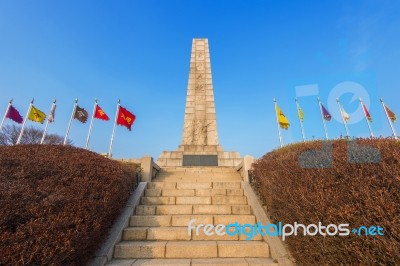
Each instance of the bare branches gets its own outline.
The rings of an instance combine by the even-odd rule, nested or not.
[[[2,128],[2,132],[0,132],[0,146],[4,146],[15,145],[17,141],[21,128],[20,126],[12,125],[7,125]],[[39,144],[43,135],[43,130],[38,128],[34,126],[30,126],[25,129],[23,136],[21,140],[21,144]],[[55,134],[47,134],[44,141],[44,144],[63,144],[63,137],[59,135]],[[72,141],[68,139],[67,144],[72,145]]]

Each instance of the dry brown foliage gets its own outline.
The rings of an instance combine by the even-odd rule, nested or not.
[[[91,258],[106,236],[113,222],[126,202],[136,183],[135,169],[130,169],[116,161],[110,160],[92,152],[70,146],[50,145],[18,145],[0,147],[0,265],[83,265]]]
[[[347,154],[349,143],[345,140],[337,140],[332,142],[333,152],[333,164],[331,168],[321,169],[306,169],[299,167],[299,157],[304,151],[322,148],[322,141],[315,141],[290,145],[272,152],[268,153],[256,162],[252,175],[253,185],[266,205],[271,218],[274,222],[291,223],[298,222],[306,225],[320,222],[324,225],[346,223],[350,224],[350,229],[360,226],[379,225],[384,228],[384,236],[359,236],[351,233],[347,236],[291,236],[285,241],[294,257],[299,265],[400,265],[400,142],[390,139],[358,139],[357,144],[378,148],[381,154],[381,163],[348,163]],[[314,157],[314,162],[323,163],[323,156]],[[355,151],[349,151],[350,155],[354,156]]]

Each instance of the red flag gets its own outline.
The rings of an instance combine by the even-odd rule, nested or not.
[[[109,117],[107,115],[102,109],[99,105],[96,105],[96,107],[94,117],[102,120],[108,121],[109,119]]]
[[[136,118],[134,114],[130,112],[126,109],[120,106],[119,109],[117,121],[117,124],[124,126],[125,126],[129,129],[127,130],[131,130],[131,126],[132,126]]]
[[[23,118],[22,117],[16,109],[11,105],[10,105],[9,109],[6,115],[6,117],[18,123],[22,123],[23,122]]]
[[[363,108],[365,112],[367,119],[371,122],[372,122],[372,118],[366,106],[363,104]]]
[[[386,105],[384,105],[386,112],[388,116],[393,122],[396,121],[397,118],[395,113],[390,110]]]

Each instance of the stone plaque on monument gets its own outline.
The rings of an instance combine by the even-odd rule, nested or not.
[[[183,155],[182,166],[218,166],[218,155]]]
[[[219,145],[217,128],[213,86],[212,80],[208,39],[193,39],[192,46],[187,94],[183,128],[182,141],[177,151],[166,151],[162,152],[157,162],[160,167],[177,166],[235,166],[242,161],[238,152],[224,152],[221,146]]]

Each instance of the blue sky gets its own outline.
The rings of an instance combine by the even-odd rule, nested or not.
[[[357,101],[351,99],[364,96],[374,120],[372,128],[376,135],[389,136],[391,132],[379,101],[380,95],[395,113],[400,113],[400,18],[398,14],[400,2],[395,1],[152,1],[36,1],[2,0],[0,4],[0,88],[1,94],[0,109],[3,113],[10,98],[14,98],[14,106],[25,115],[30,99],[35,97],[35,106],[48,113],[53,99],[57,98],[56,122],[50,126],[49,132],[64,135],[76,96],[79,100],[79,105],[92,112],[94,98],[98,97],[100,105],[113,120],[118,98],[122,105],[136,114],[137,120],[131,132],[121,126],[117,128],[113,151],[115,157],[138,158],[144,155],[151,155],[156,158],[162,150],[176,150],[181,140],[192,38],[209,38],[219,138],[224,149],[258,157],[279,146],[273,100],[274,96],[291,123],[290,130],[283,132],[283,143],[300,142],[301,136],[294,99],[296,95],[305,114],[304,125],[307,139],[322,138],[324,134],[316,97],[317,93],[335,118],[340,119],[334,97],[340,96],[343,107],[352,118],[349,128],[351,136],[369,136],[365,120],[360,120],[361,112]],[[113,123],[95,120],[90,148],[97,152],[107,152]],[[70,137],[77,146],[84,146],[89,124],[73,122]],[[334,119],[327,125],[330,137],[337,137],[345,133],[342,123]]]

